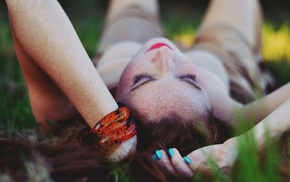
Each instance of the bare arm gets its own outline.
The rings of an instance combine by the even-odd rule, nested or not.
[[[230,169],[234,164],[238,156],[238,145],[241,140],[246,141],[249,147],[254,147],[250,145],[252,142],[248,140],[250,136],[254,136],[255,141],[257,141],[258,150],[263,150],[266,145],[266,140],[270,140],[273,142],[279,141],[283,134],[290,131],[290,121],[289,117],[290,109],[290,99],[285,102],[253,128],[245,133],[239,136],[231,138],[222,144],[212,145],[201,148],[194,151],[188,154],[186,162],[185,161],[180,154],[175,148],[174,151],[174,155],[170,157],[167,156],[165,151],[162,151],[163,155],[162,159],[158,160],[158,163],[168,171],[174,173],[178,172],[178,173],[183,175],[192,176],[196,170],[214,170],[211,160],[215,162],[218,168],[222,170]],[[253,133],[254,135],[250,134]]]
[[[284,134],[289,131],[290,131],[290,119],[289,115],[290,111],[290,99],[286,101],[265,118],[252,129],[249,132],[253,132],[258,143],[260,148],[263,148],[265,144],[266,137],[266,133],[269,134],[270,139],[273,141],[278,141],[281,137]],[[244,137],[246,136],[248,132],[246,133],[244,134],[239,137]]]
[[[246,105],[237,107],[235,108],[239,108],[237,114],[236,113],[237,121],[241,116],[245,121],[250,120],[251,120],[257,123],[259,122],[275,110],[286,101],[290,98],[290,83],[288,83],[270,94],[260,99]]]
[[[6,0],[12,27],[15,38],[19,44],[28,55],[47,74],[73,103],[77,109],[91,127],[104,116],[118,107],[116,103],[97,72],[82,45],[71,23],[59,4],[56,0]]]
[[[249,136],[253,136],[257,144],[258,150],[262,150],[265,148],[267,140],[270,140],[275,143],[280,140],[282,136],[290,131],[290,119],[289,115],[290,111],[290,84],[286,84],[286,85],[277,90],[266,97],[262,99],[250,104],[245,107],[244,111],[251,112],[251,114],[257,113],[261,114],[256,118],[259,123],[251,129],[243,134],[239,136],[231,138],[222,144],[214,145],[207,146],[196,150],[187,155],[193,162],[189,166],[193,172],[198,169],[213,169],[208,159],[213,159],[216,163],[220,169],[225,169],[233,166],[235,162],[238,155],[238,147],[240,140],[246,141],[250,148],[252,142],[248,140]],[[185,165],[181,159],[180,164]],[[259,120],[259,117],[265,117],[261,120]],[[267,103],[267,107],[262,107],[266,105]],[[183,169],[187,169],[184,166]]]
[[[290,131],[290,121],[289,117],[290,109],[290,99],[285,102],[253,128],[245,133],[237,137],[232,138],[228,140],[222,144],[217,145],[213,145],[202,148],[192,152],[187,156],[194,162],[190,164],[190,168],[194,171],[197,169],[211,169],[212,167],[208,160],[213,159],[216,163],[220,169],[225,168],[232,167],[237,157],[238,153],[238,144],[240,140],[248,141],[248,136],[254,136],[254,138],[257,142],[257,146],[259,150],[265,149],[266,144],[266,140],[270,140],[273,142],[279,141],[283,134]],[[251,142],[246,142],[250,145]],[[249,134],[253,133],[254,135]]]

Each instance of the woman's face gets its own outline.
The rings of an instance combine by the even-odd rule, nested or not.
[[[199,118],[205,115],[210,108],[209,100],[204,85],[204,81],[201,75],[200,69],[189,60],[183,54],[173,43],[166,39],[162,38],[156,38],[148,41],[133,58],[124,71],[121,77],[116,97],[117,101],[125,103],[130,108],[138,112],[140,116],[146,120],[157,121],[170,115],[177,115],[186,120],[191,119]]]

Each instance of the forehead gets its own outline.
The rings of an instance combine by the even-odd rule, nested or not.
[[[174,114],[180,116],[185,119],[189,119],[194,117],[198,117],[203,115],[207,112],[208,108],[207,102],[204,94],[200,91],[181,81],[177,80],[158,80],[144,85],[128,95],[123,101],[125,103],[132,109],[137,111],[141,116],[146,118],[149,120],[158,120],[163,117]]]

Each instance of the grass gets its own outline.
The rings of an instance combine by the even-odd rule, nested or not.
[[[254,138],[254,134],[255,133],[251,132],[247,135],[246,139],[244,138],[239,141],[239,158],[236,167],[235,171],[235,176],[231,177],[236,180],[233,181],[281,181],[282,178],[279,169],[282,163],[281,155],[279,151],[281,147],[276,143],[272,143],[267,132],[264,137],[266,141],[265,151],[261,152],[256,149],[258,145],[256,140]],[[243,125],[245,123],[240,123]],[[290,170],[289,166],[288,167]]]
[[[9,25],[8,18],[4,11],[0,12],[0,135],[5,129],[5,133],[12,133],[19,130],[26,129],[37,129],[30,106],[24,79],[21,70],[14,52]],[[274,144],[269,143],[266,148],[266,153],[264,156],[263,164],[261,167],[259,151],[244,145],[241,141],[240,148],[239,161],[237,166],[234,170],[234,175],[225,175],[216,170],[215,181],[280,181],[280,174],[278,171],[281,161],[277,149],[279,147]],[[290,81],[290,46],[288,46],[290,39],[290,22],[285,22],[282,24],[276,24],[267,20],[263,27],[262,41],[263,43],[262,52],[268,67],[277,81],[277,87],[282,85]],[[195,38],[195,33],[199,20],[194,21],[177,15],[167,17],[162,21],[169,37],[174,40],[180,42],[186,47],[191,45]],[[103,22],[101,18],[97,18],[94,14],[93,18],[74,19],[73,23],[84,46],[90,56],[94,54],[101,30],[101,27]],[[112,172],[116,175],[116,180],[126,178],[117,170]],[[193,181],[203,181],[203,177],[196,175]]]
[[[28,97],[23,76],[20,70],[20,67],[17,61],[16,55],[15,55],[9,26],[9,22],[7,20],[7,16],[1,14],[0,19],[0,102],[0,129],[3,129],[3,127],[7,130],[12,132],[16,129],[29,127],[30,128],[36,126],[29,103]]]

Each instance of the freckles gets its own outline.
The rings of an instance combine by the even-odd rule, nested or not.
[[[144,109],[142,110],[146,112],[150,112],[150,111],[153,107],[153,105],[152,100],[148,100],[144,102],[143,103],[143,107],[140,108]]]
[[[125,77],[124,81],[124,85],[128,87],[131,85],[131,80],[132,80],[130,76],[126,77]]]

